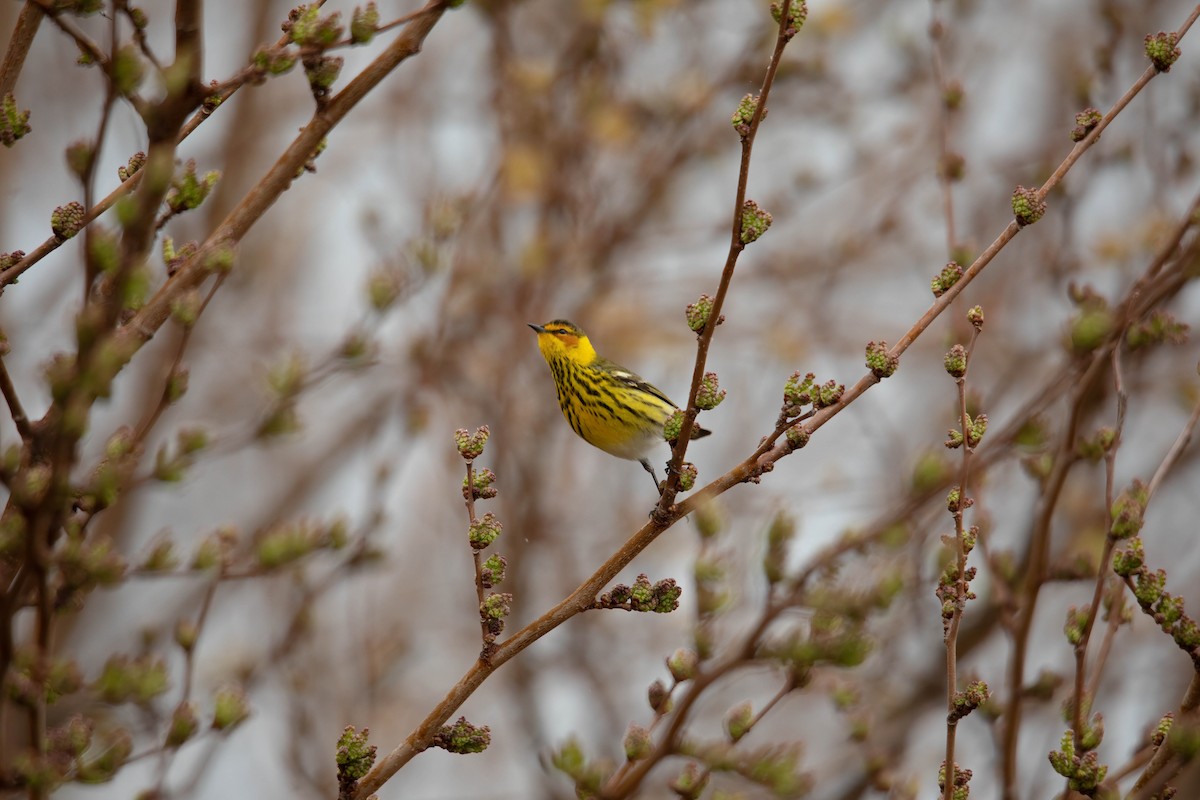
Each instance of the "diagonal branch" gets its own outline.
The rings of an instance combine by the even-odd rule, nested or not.
[[[0,98],[13,91],[31,46],[44,15],[36,3],[27,0],[20,13],[2,63],[0,63]]]
[[[318,112],[264,176],[211,234],[198,250],[119,331],[118,339],[121,346],[139,347],[153,336],[169,316],[171,303],[185,292],[198,286],[211,274],[209,259],[240,241],[251,227],[287,189],[328,133],[376,86],[401,63],[419,52],[426,37],[449,6],[449,0],[431,0],[393,43]]]

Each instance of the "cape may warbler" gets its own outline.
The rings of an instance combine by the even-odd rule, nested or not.
[[[538,346],[552,373],[561,410],[573,430],[588,443],[617,457],[639,461],[654,479],[657,489],[658,481],[647,455],[664,442],[664,424],[678,408],[664,393],[629,370],[598,355],[584,331],[571,322],[559,319],[540,325],[529,325],[538,335]],[[708,435],[710,431],[694,426],[691,439]]]

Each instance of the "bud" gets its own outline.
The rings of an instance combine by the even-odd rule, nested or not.
[[[1019,226],[1023,227],[1035,223],[1044,215],[1047,205],[1036,189],[1018,186],[1012,196],[1012,209]]]
[[[1167,72],[1180,56],[1182,51],[1177,47],[1178,35],[1174,32],[1160,32],[1153,35],[1147,35],[1144,40],[1145,44],[1145,52],[1158,72]]]
[[[754,242],[763,235],[773,222],[772,215],[764,210],[760,209],[756,202],[752,200],[746,200],[743,205],[741,219],[741,232],[740,237],[742,244],[748,244]]]

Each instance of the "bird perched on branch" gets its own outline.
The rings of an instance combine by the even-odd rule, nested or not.
[[[573,430],[588,443],[619,458],[639,461],[660,488],[658,480],[647,456],[664,441],[664,426],[678,408],[664,393],[633,372],[599,355],[582,329],[569,321],[559,319],[540,325],[528,325],[537,333],[539,349],[551,369],[561,411]],[[691,438],[695,439],[711,434],[708,430],[693,425]]]

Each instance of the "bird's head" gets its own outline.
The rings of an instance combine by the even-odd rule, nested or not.
[[[586,366],[595,361],[597,355],[585,332],[576,325],[566,320],[559,319],[540,325],[528,324],[537,333],[539,349],[548,362],[564,359]]]

